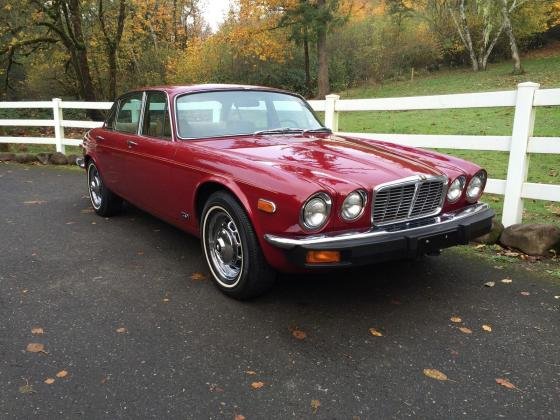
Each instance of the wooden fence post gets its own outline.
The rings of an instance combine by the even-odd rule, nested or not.
[[[535,91],[541,86],[537,83],[527,82],[518,85],[511,143],[502,216],[502,222],[506,227],[514,224],[521,223],[523,214],[523,200],[521,196],[523,185],[526,181],[529,162],[529,157],[527,154],[528,140],[533,136],[533,132],[535,117],[535,109],[533,105]]]
[[[331,94],[325,97],[325,126],[330,129],[334,132],[338,131],[338,114],[339,114],[336,110],[336,101],[341,98],[339,95]]]
[[[65,145],[63,144],[64,136],[64,129],[62,125],[63,118],[63,114],[62,109],[60,106],[61,100],[60,98],[52,98],[53,108],[53,114],[54,128],[56,144],[56,151],[61,153],[65,153]]]

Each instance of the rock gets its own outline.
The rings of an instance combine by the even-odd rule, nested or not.
[[[78,156],[74,154],[71,154],[67,156],[68,164],[71,165],[76,165],[76,158],[78,158]]]
[[[62,153],[58,152],[54,152],[49,158],[49,163],[56,165],[64,165],[68,164],[68,160],[66,156]]]
[[[6,152],[1,152],[0,155],[0,161],[10,161],[15,159],[15,155],[14,153]]]
[[[492,227],[490,232],[477,238],[472,241],[483,244],[491,245],[497,243],[504,229],[503,225],[495,216],[492,221]]]
[[[41,163],[45,165],[46,165],[49,163],[49,159],[52,154],[53,153],[38,153],[36,156],[37,160]]]
[[[34,162],[38,159],[37,158],[34,154],[30,153],[21,153],[16,155],[15,160],[19,163],[27,163]]]
[[[532,255],[540,255],[545,256],[549,255],[548,251],[560,245],[560,228],[554,225],[538,224],[517,224],[505,228],[500,238],[500,243],[507,247],[518,249],[527,254]]]

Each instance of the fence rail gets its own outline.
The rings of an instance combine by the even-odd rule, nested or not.
[[[507,180],[489,178],[485,192],[504,195],[504,204],[501,221],[507,226],[522,221],[523,199],[535,199],[560,202],[560,185],[527,183],[528,153],[560,154],[560,137],[533,137],[533,131],[536,107],[560,105],[560,89],[539,90],[539,84],[529,82],[519,84],[517,90],[508,91],[395,98],[355,99],[341,100],[338,95],[329,95],[323,100],[315,100],[309,101],[314,110],[325,112],[325,125],[340,134],[387,141],[415,147],[498,151],[509,152]],[[374,111],[399,111],[476,108],[489,108],[492,107],[515,107],[512,136],[435,135],[371,133],[340,133],[338,129],[339,112]],[[91,102],[63,101],[55,97],[52,101],[24,102],[0,102],[0,108],[24,109],[35,108],[47,108],[52,110],[54,119],[8,119],[0,120],[0,126],[36,126],[54,127],[55,137],[0,137],[0,143],[16,143],[55,144],[57,151],[64,152],[64,145],[81,145],[81,140],[64,138],[64,128],[92,128],[100,126],[102,122],[92,121],[64,120],[63,109],[110,109],[112,102]]]

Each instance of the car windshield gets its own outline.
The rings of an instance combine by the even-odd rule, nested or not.
[[[233,90],[229,91],[216,91],[186,94],[177,98],[176,107],[176,116],[179,138],[190,139],[250,134],[283,134],[298,131],[323,129],[323,127],[305,101],[296,96],[275,92],[256,90]]]

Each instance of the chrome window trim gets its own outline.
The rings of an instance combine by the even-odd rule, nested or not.
[[[372,194],[371,215],[370,219],[372,226],[384,226],[392,224],[406,222],[434,216],[440,213],[442,209],[446,198],[449,180],[446,175],[437,175],[419,174],[380,184],[375,187]],[[385,189],[405,185],[415,185],[415,191],[412,199],[410,208],[408,213],[408,217],[401,219],[375,224],[374,221],[374,211],[376,196],[379,192]],[[442,197],[436,210],[431,213],[425,214],[415,217],[409,217],[417,197],[420,184],[424,182],[432,182],[435,181],[441,181],[443,185]]]
[[[156,139],[166,141],[176,141],[173,128],[171,105],[169,94],[167,91],[154,89],[147,89],[149,90],[143,91],[144,95],[144,100],[143,104],[142,113],[141,125],[139,125],[139,136],[147,138]],[[150,93],[163,93],[166,97],[166,103],[168,110],[169,126],[171,133],[171,138],[159,137],[150,136],[142,133],[142,129],[144,124],[144,115],[145,109],[148,104],[147,100]]]

